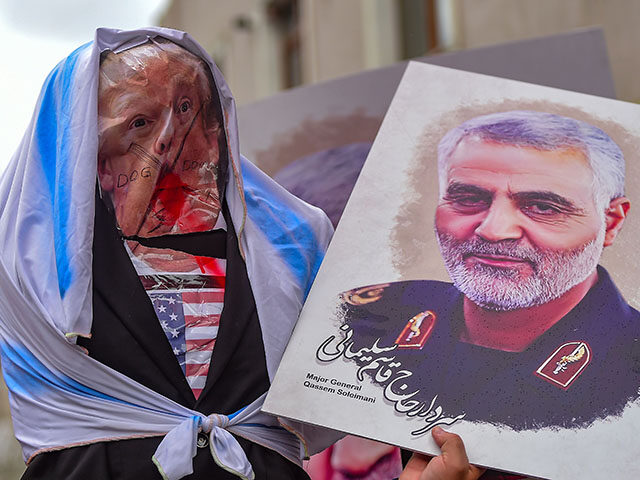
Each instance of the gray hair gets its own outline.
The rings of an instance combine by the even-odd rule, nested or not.
[[[450,130],[441,140],[438,146],[438,170],[441,196],[446,191],[447,162],[460,142],[466,138],[473,137],[502,144],[539,149],[547,151],[563,148],[577,148],[587,157],[593,174],[593,181],[592,185],[596,206],[604,211],[608,206],[611,200],[624,195],[625,162],[621,149],[604,131],[585,122],[555,114],[531,111],[511,111],[485,115],[473,118]]]

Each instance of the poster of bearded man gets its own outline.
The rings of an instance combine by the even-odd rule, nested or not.
[[[634,241],[640,228],[640,218],[631,206],[640,203],[637,186],[640,173],[635,154],[640,146],[640,107],[629,103],[411,62],[383,122],[315,282],[266,403],[266,411],[431,454],[439,453],[428,432],[439,425],[463,436],[471,463],[542,478],[595,478],[640,474],[640,444],[633,430],[640,418],[640,297],[637,274],[640,255]]]

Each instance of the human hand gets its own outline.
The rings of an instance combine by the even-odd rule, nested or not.
[[[432,437],[442,451],[441,455],[434,457],[414,453],[402,473],[399,480],[477,480],[486,470],[469,464],[464,445],[461,438],[455,434],[447,432],[438,426],[432,430]]]

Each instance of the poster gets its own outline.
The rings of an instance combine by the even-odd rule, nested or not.
[[[439,452],[428,432],[438,424],[463,436],[472,463],[543,478],[636,477],[640,472],[636,461],[640,448],[634,432],[639,420],[640,295],[636,273],[639,254],[634,246],[640,219],[629,206],[640,203],[635,185],[640,174],[634,156],[640,141],[640,108],[634,104],[411,62],[379,131],[298,323],[265,406],[267,412],[432,454]]]
[[[335,226],[338,221],[406,66],[407,61],[396,64],[282,92],[267,99],[239,107],[238,116],[243,154],[296,196],[323,209]],[[416,58],[417,61],[613,98],[615,94],[603,32],[600,28],[590,28],[548,36]]]

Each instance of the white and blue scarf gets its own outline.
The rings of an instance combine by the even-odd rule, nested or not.
[[[211,452],[217,464],[243,478],[254,478],[250,463],[230,432],[272,448],[293,461],[300,461],[301,439],[312,427],[294,426],[296,436],[279,427],[278,419],[259,412],[264,396],[232,415],[204,415],[180,405],[90,358],[75,342],[76,337],[90,335],[92,320],[92,249],[98,144],[97,117],[98,68],[101,51],[119,52],[141,44],[156,36],[165,37],[204,59],[210,67],[222,103],[230,164],[226,197],[255,298],[265,347],[268,375],[272,379],[333,231],[324,213],[293,197],[239,154],[234,102],[221,74],[206,52],[187,34],[173,30],[156,28],[125,32],[99,28],[94,41],[77,49],[54,69],[45,82],[31,122],[19,148],[0,181],[0,348],[4,378],[8,388],[14,428],[26,461],[41,452],[102,441],[165,435],[153,458],[164,478],[175,480],[191,473],[198,431],[210,432]],[[309,450],[317,450],[333,439],[330,433],[319,432]]]

